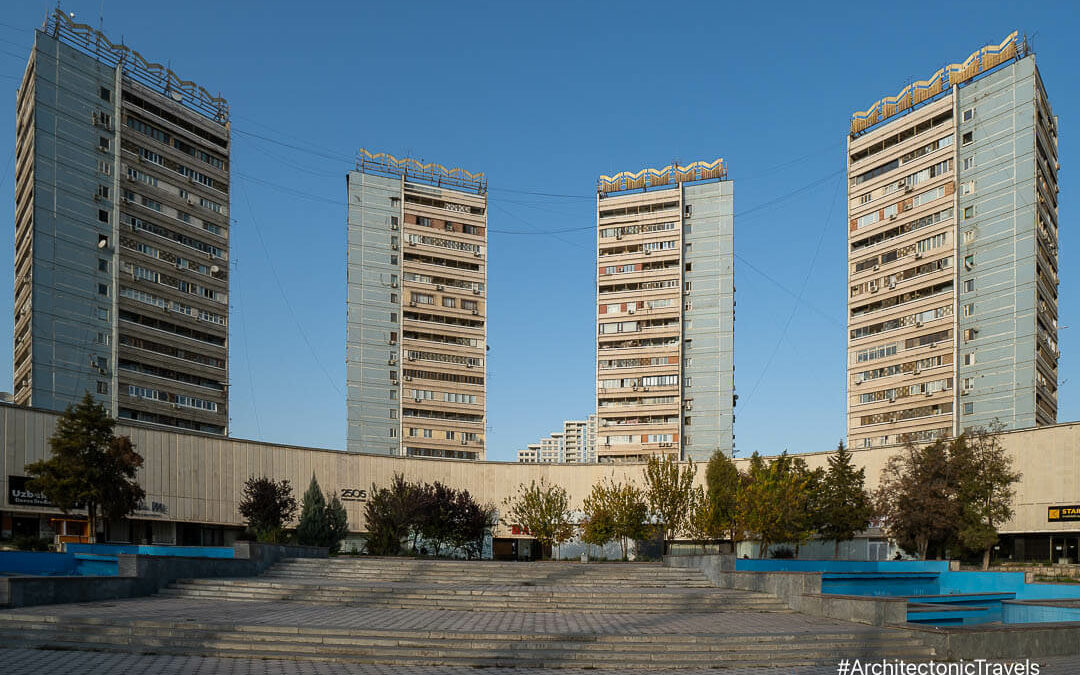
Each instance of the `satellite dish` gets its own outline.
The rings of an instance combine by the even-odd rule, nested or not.
[[[179,102],[183,102],[183,93],[179,91],[174,90],[169,93],[170,97],[175,101]]]
[[[214,265],[210,267],[210,272],[213,273],[217,273],[221,270],[220,269],[217,265]]]

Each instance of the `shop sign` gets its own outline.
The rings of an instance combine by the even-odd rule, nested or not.
[[[510,526],[511,534],[514,535],[526,535],[531,536],[531,533],[527,527],[517,524],[513,524]]]
[[[27,506],[56,507],[43,493],[29,491],[26,486],[30,479],[24,476],[18,476],[8,475],[8,501],[10,505],[17,506]],[[81,505],[76,505],[76,508],[81,508]]]
[[[1048,522],[1061,522],[1080,521],[1080,505],[1069,505],[1067,506],[1054,506],[1048,507]]]
[[[344,502],[367,502],[367,490],[363,489],[349,488],[342,488],[340,491],[340,499]]]

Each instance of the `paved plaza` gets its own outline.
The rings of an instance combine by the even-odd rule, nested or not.
[[[840,659],[930,661],[935,654],[916,634],[900,628],[870,626],[792,612],[768,595],[711,587],[697,571],[641,564],[499,565],[340,559],[318,562],[284,562],[259,578],[181,580],[154,597],[0,610],[0,673],[49,673],[370,674],[465,675],[478,669],[524,675],[557,668],[565,673],[596,669],[624,672],[714,672],[813,675],[836,673]],[[1080,673],[1080,659],[1047,659],[1043,672]]]

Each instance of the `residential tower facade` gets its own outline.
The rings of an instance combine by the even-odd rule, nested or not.
[[[733,183],[728,180],[724,163],[719,160],[602,176],[598,182],[597,355],[597,459],[601,462],[639,461],[657,454],[705,461],[716,451],[733,453],[734,387]]]
[[[848,437],[851,447],[876,447],[929,441],[958,434],[968,427],[1001,423],[1008,430],[1056,423],[1058,367],[1057,326],[1057,125],[1033,55],[1015,32],[1000,44],[982,48],[962,63],[950,65],[853,117],[848,145],[849,163]]]
[[[17,404],[61,411],[88,392],[115,417],[223,435],[228,429],[228,373],[230,145],[229,110],[226,101],[195,84],[56,10],[37,35],[17,97],[14,343],[14,399]]]
[[[347,175],[348,206],[347,447],[350,452],[479,460],[485,457],[486,301],[486,180],[483,175],[362,150],[355,170]]]

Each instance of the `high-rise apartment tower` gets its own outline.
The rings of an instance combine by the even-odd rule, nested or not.
[[[718,450],[730,455],[733,449],[734,389],[733,183],[727,179],[725,165],[719,160],[602,176],[598,182],[597,367],[597,460],[601,462],[638,461],[654,454],[705,460]]]
[[[89,392],[116,417],[225,435],[228,426],[227,351],[229,303],[229,110],[225,101],[170,71],[56,10],[38,33],[17,97],[13,396],[16,403],[60,411]]]
[[[348,174],[347,446],[350,452],[471,459],[485,459],[486,297],[486,180],[483,175],[362,150],[355,170]]]
[[[852,447],[889,446],[911,441],[926,442],[998,421],[1011,430],[1056,422],[1058,369],[1057,324],[1057,127],[1034,56],[1015,32],[1000,44],[983,47],[962,63],[954,64],[853,116],[848,144],[849,220],[848,439]]]

